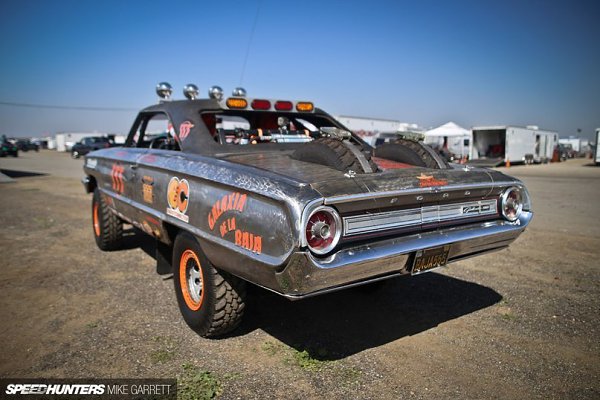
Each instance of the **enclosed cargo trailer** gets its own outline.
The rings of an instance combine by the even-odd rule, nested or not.
[[[472,137],[470,152],[470,164],[482,166],[497,166],[508,162],[513,163],[543,163],[551,160],[558,138],[557,132],[541,130],[536,127],[494,126],[474,127],[472,131]]]

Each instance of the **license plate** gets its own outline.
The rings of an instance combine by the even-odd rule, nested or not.
[[[411,272],[412,275],[414,275],[429,271],[446,265],[448,260],[450,245],[446,245],[446,246],[422,250],[417,251]]]

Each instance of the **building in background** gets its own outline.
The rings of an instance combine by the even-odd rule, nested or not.
[[[410,123],[406,123],[395,120],[381,119],[364,117],[344,116],[334,116],[338,121],[371,145],[375,145],[377,137],[382,133],[405,132],[423,132],[423,129],[416,124]]]

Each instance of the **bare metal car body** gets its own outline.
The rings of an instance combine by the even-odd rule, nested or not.
[[[217,143],[202,115],[207,112],[218,114],[229,110],[223,102],[209,99],[165,102],[141,110],[124,147],[103,149],[86,155],[84,183],[88,192],[98,189],[107,200],[111,210],[124,220],[152,235],[164,246],[172,245],[176,232],[183,230],[195,235],[207,257],[215,267],[289,298],[300,298],[413,272],[414,258],[428,249],[446,247],[447,263],[505,248],[521,234],[532,218],[529,198],[523,183],[498,171],[458,166],[435,170],[418,167],[385,170],[372,173],[354,174],[295,159],[291,155],[301,144],[280,143],[236,145]],[[341,218],[341,237],[335,249],[323,255],[312,253],[307,246],[305,231],[307,219],[315,209],[325,206],[335,209]],[[171,150],[135,147],[136,133],[147,119],[157,114],[164,114],[172,126],[178,141],[179,150]],[[510,188],[518,188],[524,195],[523,209],[516,220],[510,221],[503,217],[501,210],[503,194]],[[186,204],[174,204],[168,199],[170,185],[183,185],[188,188]],[[316,108],[310,112],[312,118],[321,119],[334,127],[345,128],[324,112]],[[290,117],[298,117],[299,111],[277,113]]]

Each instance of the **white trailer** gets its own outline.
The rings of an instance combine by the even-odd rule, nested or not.
[[[596,131],[596,138],[595,143],[596,141],[595,148],[595,156],[594,154],[595,163],[597,166],[600,165],[600,128],[597,128]]]
[[[496,166],[505,163],[543,163],[551,160],[558,138],[557,132],[541,130],[536,127],[498,126],[472,127],[472,138],[470,150],[470,163],[483,166]]]

